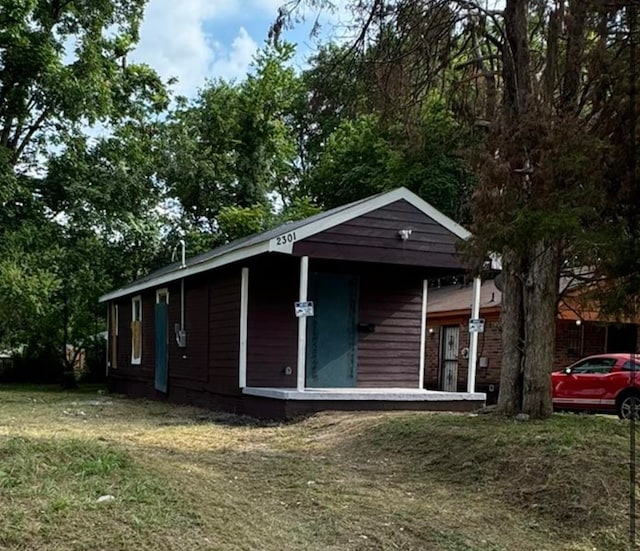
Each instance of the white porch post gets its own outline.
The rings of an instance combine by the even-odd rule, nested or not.
[[[298,318],[298,338],[297,361],[297,391],[304,391],[306,378],[306,317],[302,316]],[[307,301],[308,279],[308,270],[309,256],[302,256],[300,264],[299,297],[299,301],[303,302]]]
[[[422,303],[421,316],[420,352],[419,377],[418,389],[422,389],[424,386],[425,356],[427,321],[427,306],[428,284],[428,280],[424,279],[423,282]]]
[[[469,356],[467,382],[467,392],[470,393],[475,392],[475,385],[477,361],[478,341],[478,332],[471,332],[470,337]],[[480,312],[480,301],[481,281],[480,277],[475,277],[473,285],[473,292],[471,318],[475,319],[479,318]]]
[[[243,266],[241,274],[241,288],[240,311],[240,335],[239,358],[239,387],[244,389],[247,385],[247,337],[248,315],[248,294],[249,272],[249,268]]]

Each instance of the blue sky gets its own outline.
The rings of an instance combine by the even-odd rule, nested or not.
[[[180,80],[175,88],[176,93],[192,97],[208,78],[241,79],[247,74],[254,53],[264,44],[270,25],[274,20],[282,0],[149,0],[141,29],[139,45],[131,56],[131,61],[149,63],[163,78],[176,77]],[[310,35],[311,22],[316,14],[310,13],[307,21],[286,32],[285,39],[298,44],[298,53],[294,62],[297,67],[302,66],[314,42]],[[333,15],[327,14],[322,17],[327,22],[346,15],[345,11]]]

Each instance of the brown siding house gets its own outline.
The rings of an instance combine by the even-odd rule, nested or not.
[[[192,404],[256,416],[282,418],[324,409],[471,409],[483,404],[483,394],[455,391],[441,392],[425,389],[427,357],[431,352],[425,319],[428,280],[465,272],[456,252],[457,242],[468,237],[468,232],[403,187],[226,245],[205,254],[166,267],[102,297],[110,312],[108,374],[112,392]]]

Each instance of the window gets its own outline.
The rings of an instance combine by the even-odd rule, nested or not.
[[[571,372],[574,374],[603,374],[610,373],[617,361],[615,358],[592,358],[578,363],[572,367]]]
[[[578,326],[572,323],[568,328],[566,337],[567,341],[567,351],[570,356],[576,356],[580,357],[583,353],[582,338],[582,332],[585,330],[583,325]]]
[[[141,364],[142,348],[142,300],[140,296],[132,297],[132,310],[131,333],[131,341],[132,345],[131,354],[131,364]]]
[[[640,363],[629,361],[628,361],[623,365],[622,370],[625,371],[635,371],[639,373],[640,373]]]

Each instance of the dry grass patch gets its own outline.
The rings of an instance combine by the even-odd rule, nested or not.
[[[516,423],[487,416],[409,413],[325,413],[291,424],[259,423],[247,419],[193,408],[107,396],[14,388],[0,391],[0,548],[60,550],[91,549],[369,550],[376,549],[472,551],[625,549],[626,427],[610,418],[559,416],[549,423]],[[98,505],[97,496],[112,493],[116,501]]]

